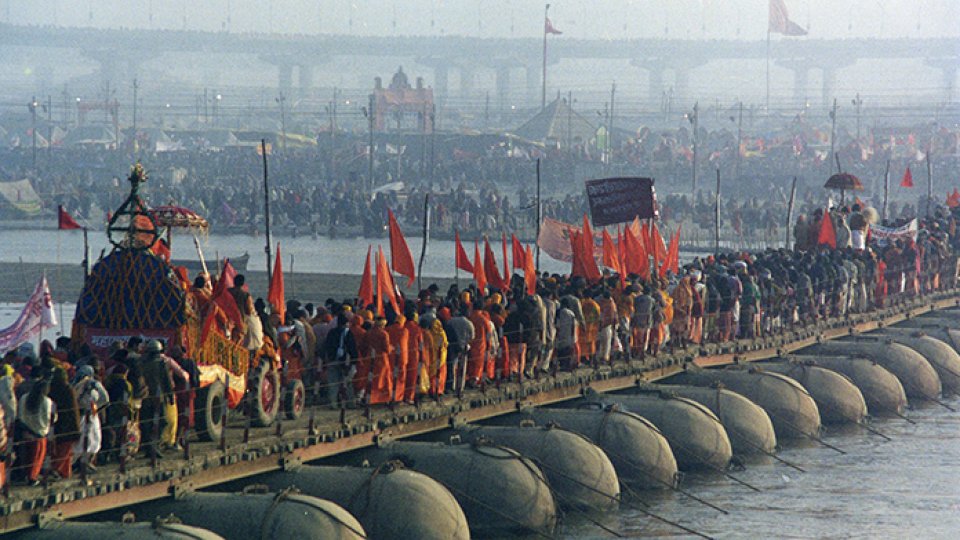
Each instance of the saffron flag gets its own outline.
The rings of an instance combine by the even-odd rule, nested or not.
[[[484,267],[480,254],[478,242],[475,239],[475,250],[473,267],[474,269],[474,279],[482,296],[487,285],[487,279],[485,274]]]
[[[485,237],[484,260],[484,274],[488,284],[501,290],[505,290],[503,279],[500,274],[495,257],[495,255],[487,239]]]
[[[645,278],[649,278],[649,257],[643,243],[636,237],[631,229],[628,227],[624,229],[624,251],[625,255],[624,262],[628,273],[639,275]]]
[[[802,36],[807,34],[807,30],[790,20],[788,12],[784,0],[770,0],[769,5],[769,24],[768,28],[769,32],[790,36]]]
[[[617,250],[612,238],[606,230],[602,230],[602,239],[603,265],[622,275],[622,270]]]
[[[378,317],[384,317],[383,300],[383,291],[381,281],[379,277],[380,267],[380,250],[375,256],[375,267],[377,268],[378,276],[376,282],[375,315]]]
[[[524,261],[524,279],[528,296],[529,295],[533,296],[536,292],[537,275],[534,262],[534,257],[531,246],[527,246],[523,259]]]
[[[569,239],[572,255],[571,276],[585,277],[585,271],[583,263],[582,244],[581,233],[571,230],[569,233]]]
[[[666,257],[659,271],[660,277],[665,277],[667,272],[668,271],[672,271],[675,275],[679,273],[679,243],[680,225],[670,239]]]
[[[455,260],[456,268],[472,273],[474,272],[474,267],[469,258],[462,245],[458,230],[455,234]]]
[[[902,179],[900,183],[900,187],[906,188],[910,188],[914,187],[912,175],[911,171],[909,166],[907,166],[906,170]]]
[[[557,30],[554,26],[549,18],[545,16],[545,23],[544,30],[545,34],[549,34],[562,35],[562,31]]]
[[[378,292],[378,307],[382,311],[382,298],[385,297],[389,302],[395,314],[402,314],[398,304],[396,293],[395,285],[385,258],[382,251],[382,247],[378,246],[377,290]]]
[[[389,234],[391,257],[391,266],[394,271],[408,278],[407,287],[411,286],[414,282],[416,277],[415,268],[412,255],[393,212],[388,209]]]
[[[829,212],[824,212],[820,225],[817,243],[819,245],[827,245],[835,249],[836,247],[836,235]]]
[[[372,246],[368,246],[368,250],[365,264],[361,280],[360,288],[358,292],[358,298],[362,308],[373,304],[374,300],[374,288],[370,258],[372,249]]]
[[[58,205],[58,230],[74,230],[82,228],[70,214],[66,211],[62,205]]]
[[[946,202],[947,206],[951,208],[955,207],[960,206],[960,191],[955,188],[952,194],[948,195]]]
[[[279,243],[277,243],[275,261],[270,283],[268,289],[268,295],[267,299],[273,308],[273,312],[278,314],[281,320],[281,324],[285,324],[285,315],[286,311],[284,283],[281,252]]]
[[[521,243],[517,237],[513,234],[511,235],[513,263],[512,265],[514,269],[526,269],[526,253]]]
[[[150,251],[156,255],[162,258],[169,263],[171,258],[171,251],[169,246],[165,240],[159,237],[156,242],[151,246]]]
[[[593,232],[586,214],[583,215],[583,234],[581,235],[583,263],[587,280],[592,283],[601,280],[601,274],[596,262],[594,255],[594,239]]]
[[[229,291],[234,285],[234,279],[237,273],[227,258],[225,259],[222,269],[211,295],[211,307],[207,312],[201,334],[200,342],[203,343],[217,318],[219,313],[236,327],[243,327],[243,317],[237,305],[234,297]]]

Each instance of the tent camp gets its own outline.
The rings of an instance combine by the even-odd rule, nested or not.
[[[589,121],[570,107],[563,98],[558,98],[516,130],[514,135],[530,141],[545,143],[550,142],[558,142],[565,146],[588,144],[596,137],[597,129]]]

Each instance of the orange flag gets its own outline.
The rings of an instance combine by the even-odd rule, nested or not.
[[[666,260],[667,255],[667,250],[665,242],[656,223],[653,223],[651,228],[650,239],[655,257],[660,261]]]
[[[283,276],[281,252],[279,243],[277,243],[275,261],[272,275],[268,290],[268,295],[267,299],[273,308],[273,311],[279,315],[281,320],[281,324],[285,324],[285,309],[286,311],[285,301],[284,280]]]
[[[835,232],[829,212],[824,212],[820,226],[817,243],[819,245],[827,245],[835,249],[836,247],[836,239]]]
[[[613,242],[612,238],[606,230],[602,230],[602,249],[603,257],[602,261],[604,266],[611,268],[614,272],[622,273],[622,269],[616,247]]]
[[[531,246],[527,246],[523,259],[524,263],[524,279],[528,295],[534,295],[536,292],[537,275],[534,262],[534,257]]]
[[[665,260],[659,270],[659,275],[662,277],[666,276],[667,270],[672,271],[675,275],[679,273],[679,243],[680,225],[671,237]]]
[[[585,277],[585,271],[583,263],[582,246],[582,242],[580,238],[580,234],[573,230],[569,230],[569,240],[571,248],[572,256],[571,276]]]
[[[460,238],[458,230],[455,234],[455,251],[456,249],[455,260],[456,268],[472,273],[474,272],[474,267],[463,247]]]
[[[526,256],[526,253],[521,243],[517,237],[512,234],[511,239],[512,245],[513,269],[525,269],[527,265],[525,260]]]
[[[588,217],[584,213],[583,220],[583,233],[581,238],[582,246],[582,252],[585,276],[590,283],[601,280],[601,274],[596,262],[594,255],[594,239],[593,232],[590,226]]]
[[[375,264],[378,274],[376,282],[375,315],[380,317],[384,316],[383,301],[383,291],[381,279],[379,279],[381,252],[378,252],[375,256]]]
[[[474,280],[476,281],[477,287],[482,296],[483,292],[487,285],[487,281],[482,260],[480,254],[478,242],[475,239],[475,251],[473,267],[474,269]]]
[[[370,255],[371,257],[372,246],[368,246],[368,250],[360,287],[358,294],[358,298],[362,308],[371,305],[374,301],[374,287],[371,266]]]
[[[382,304],[382,297],[388,299],[392,308],[396,314],[403,314],[398,305],[396,293],[395,284],[382,251],[382,247],[378,246],[378,250],[379,256],[377,272],[377,287],[378,295],[381,299],[378,299],[378,309],[382,310],[381,304]]]
[[[403,235],[398,223],[392,211],[388,209],[389,233],[391,257],[391,266],[394,271],[408,278],[407,287],[411,286],[414,282],[416,277],[415,272],[415,268],[412,255]]]
[[[645,278],[649,278],[649,259],[644,244],[637,238],[629,227],[624,230],[624,249],[625,257],[624,264],[628,273],[640,275]]]
[[[906,170],[899,186],[905,188],[910,188],[914,187],[911,170],[909,166],[907,166]]]
[[[505,290],[503,279],[500,274],[495,257],[495,255],[487,239],[485,237],[484,262],[484,272],[487,282],[492,286],[501,290]]]

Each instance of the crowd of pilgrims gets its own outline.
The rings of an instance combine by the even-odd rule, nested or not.
[[[596,369],[614,362],[638,362],[650,368],[674,359],[662,351],[768,336],[834,318],[896,305],[915,297],[956,287],[958,242],[954,214],[942,208],[920,222],[917,237],[894,238],[882,245],[869,241],[869,211],[855,206],[830,209],[833,245],[823,245],[823,214],[797,219],[795,248],[718,254],[692,260],[676,273],[619,276],[605,269],[599,281],[589,283],[580,277],[545,273],[537,276],[533,294],[522,276],[515,274],[504,289],[451,286],[446,292],[434,284],[377,312],[376,305],[358,305],[357,299],[327,300],[321,305],[287,300],[284,318],[263,299],[254,300],[239,274],[228,291],[244,316],[242,327],[233,328],[230,336],[254,355],[277,358],[286,370],[296,369],[308,387],[312,406],[333,408],[388,407],[461,397],[465,388],[486,388],[588,367]],[[43,340],[37,352],[29,342],[3,356],[0,379],[0,446],[4,453],[0,481],[34,484],[94,471],[98,463],[131,459],[141,452],[154,459],[166,450],[178,450],[192,434],[194,402],[199,385],[198,365],[179,347],[133,337],[99,356],[86,345],[60,336],[54,344]],[[210,308],[211,286],[209,278],[200,274],[189,289],[189,299],[199,311]]]

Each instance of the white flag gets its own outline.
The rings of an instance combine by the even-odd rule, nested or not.
[[[48,283],[45,276],[41,278],[42,290],[41,324],[44,329],[56,326],[59,324],[56,316],[54,305]]]
[[[27,300],[21,313],[13,325],[0,330],[0,354],[13,349],[37,336],[42,330],[58,325],[48,285],[45,276],[37,284],[34,291]]]

